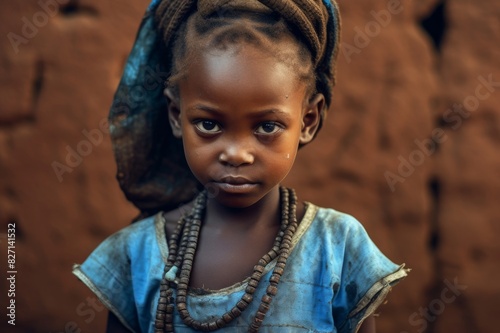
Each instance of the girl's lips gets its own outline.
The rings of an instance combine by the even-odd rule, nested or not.
[[[235,194],[243,194],[248,193],[254,190],[257,186],[257,184],[251,183],[241,184],[237,184],[223,183],[217,182],[219,183],[214,183],[216,187],[225,192]]]
[[[225,183],[233,185],[256,184],[253,181],[246,178],[242,176],[224,176],[226,177],[222,177],[216,182],[221,183]]]
[[[248,193],[254,190],[258,185],[258,184],[247,179],[243,177],[225,177],[219,181],[216,181],[212,183],[215,187],[224,192],[234,194],[243,194]]]

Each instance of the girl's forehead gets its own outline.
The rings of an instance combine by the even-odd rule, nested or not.
[[[295,81],[311,72],[312,68],[312,64],[306,64],[301,60],[299,55],[300,49],[293,39],[289,38],[284,38],[271,44],[257,44],[246,42],[242,42],[231,44],[215,45],[211,45],[207,42],[191,49],[188,64],[188,68],[202,63],[210,69],[217,69],[224,72],[233,71],[239,72],[249,68],[256,70],[255,74],[266,76],[264,71],[286,76],[288,80]]]
[[[297,90],[302,90],[305,85],[300,80],[293,66],[294,53],[286,49],[278,55],[261,49],[260,47],[248,44],[240,44],[230,46],[224,49],[212,48],[204,49],[200,49],[194,56],[188,67],[187,76],[192,78],[196,78],[196,83],[203,86],[224,89],[228,89],[235,86],[240,87],[243,93],[245,91],[250,92],[257,89],[286,92],[288,95]]]
[[[188,108],[201,104],[221,110],[250,110],[285,109],[294,114],[300,114],[306,91],[306,84],[299,79],[292,69],[281,61],[251,45],[242,45],[212,52],[201,52],[191,61],[186,76],[179,83],[181,104]]]

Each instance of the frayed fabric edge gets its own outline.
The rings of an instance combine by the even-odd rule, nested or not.
[[[136,333],[136,331],[130,327],[130,326],[127,322],[115,307],[111,304],[110,300],[106,297],[104,295],[85,274],[81,269],[81,265],[77,264],[73,264],[72,273],[86,285],[110,311],[112,311],[114,314],[126,328],[130,330],[131,332]]]
[[[381,304],[392,289],[391,287],[396,284],[407,276],[411,269],[405,268],[405,264],[401,264],[396,271],[379,280],[367,291],[354,310],[349,313],[347,321],[342,326],[338,332],[357,332],[364,320],[374,312]],[[354,331],[345,330],[344,326],[348,325],[353,321],[357,321]]]

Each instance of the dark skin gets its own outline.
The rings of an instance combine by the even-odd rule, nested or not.
[[[217,195],[209,198],[191,275],[190,287],[218,290],[242,281],[252,273],[254,265],[272,246],[280,225],[279,186],[292,167],[299,146],[311,142],[318,128],[320,113],[324,106],[324,98],[321,94],[309,95],[306,83],[299,81],[288,67],[275,58],[267,56],[255,47],[243,45],[237,52],[230,48],[224,51],[201,53],[192,61],[188,75],[179,82],[179,97],[168,89],[166,93],[169,103],[169,119],[174,135],[183,140],[186,158],[192,172],[201,183],[216,191]],[[166,233],[171,235],[182,213],[189,210],[191,204],[166,214]],[[110,312],[107,332],[127,332],[127,328]],[[358,333],[375,333],[374,319],[370,316],[362,325]],[[297,50],[294,41],[285,40],[281,46],[284,50]],[[297,216],[300,220],[304,213],[304,204],[298,204]],[[217,267],[231,267],[222,270]]]

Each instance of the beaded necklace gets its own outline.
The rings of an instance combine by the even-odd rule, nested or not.
[[[249,332],[254,333],[258,332],[272,301],[278,290],[278,284],[284,271],[291,247],[292,238],[297,229],[298,224],[296,216],[296,210],[297,198],[294,190],[280,186],[281,214],[281,228],[275,239],[272,249],[260,259],[256,265],[246,288],[245,293],[233,308],[215,320],[202,322],[192,318],[187,308],[188,289],[193,262],[196,251],[202,220],[206,207],[207,195],[206,191],[201,192],[196,199],[191,213],[178,221],[175,229],[170,238],[169,245],[169,253],[160,287],[160,296],[157,308],[155,324],[155,333],[170,333],[174,332],[173,320],[175,307],[186,325],[196,330],[203,331],[213,331],[225,326],[241,315],[244,310],[251,304],[254,298],[253,294],[258,286],[266,266],[276,258],[278,258],[265,293],[262,297],[257,311],[249,328]],[[174,297],[174,289],[176,289],[176,297]]]

